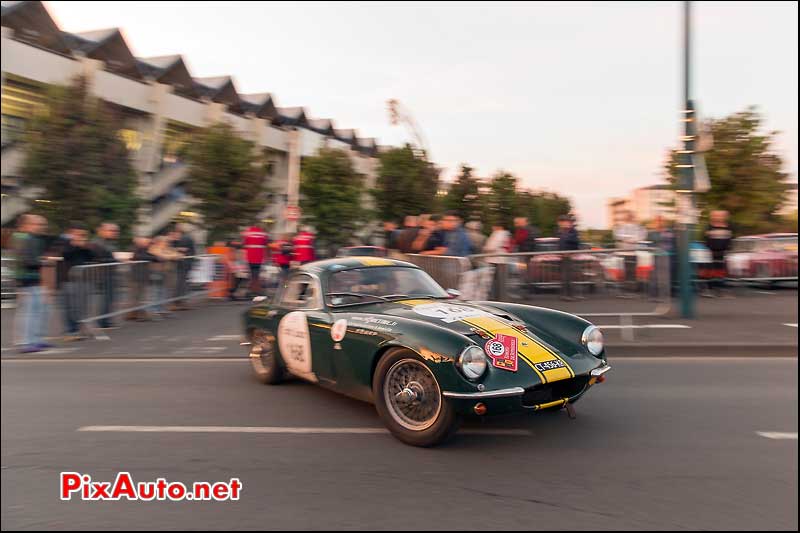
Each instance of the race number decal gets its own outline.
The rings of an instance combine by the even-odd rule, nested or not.
[[[487,341],[485,348],[485,352],[492,360],[493,366],[505,370],[516,372],[518,368],[517,338],[513,336],[501,334],[497,333],[494,338]]]
[[[294,311],[286,315],[280,322],[278,329],[278,342],[281,355],[289,371],[295,375],[313,381],[317,381],[312,369],[311,343],[307,320],[304,311]]]
[[[334,342],[339,342],[343,340],[345,336],[347,329],[347,319],[339,319],[334,322],[331,329],[331,337]]]
[[[421,315],[434,318],[438,318],[447,323],[456,322],[468,318],[472,318],[491,315],[481,310],[463,306],[443,303],[433,303],[414,306],[413,311]]]

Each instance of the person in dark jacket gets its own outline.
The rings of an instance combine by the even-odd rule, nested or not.
[[[188,276],[193,266],[196,253],[196,247],[193,238],[188,234],[185,224],[178,224],[170,235],[171,247],[183,256],[176,264],[175,297],[185,297],[188,293]],[[180,310],[188,309],[185,299],[176,301],[174,308]]]
[[[733,235],[730,227],[728,223],[728,212],[723,210],[715,210],[710,213],[709,225],[705,233],[705,243],[712,255],[711,276],[709,283],[709,292],[703,294],[709,296],[719,295],[724,284],[724,280],[727,274],[725,258],[727,252],[731,247]]]
[[[15,342],[22,353],[33,353],[52,347],[44,341],[47,325],[47,310],[45,289],[42,282],[42,268],[46,263],[45,255],[49,243],[44,234],[48,224],[44,217],[25,214],[20,219],[20,233],[15,243],[18,264],[17,281],[19,288],[19,299],[15,317],[16,333]]]
[[[81,335],[79,322],[85,315],[85,308],[88,295],[85,290],[85,284],[80,278],[77,272],[73,272],[73,268],[91,263],[95,257],[88,245],[88,231],[81,223],[73,223],[65,234],[66,238],[61,252],[62,260],[58,266],[58,278],[64,310],[65,329],[64,340],[69,341],[85,338]]]
[[[119,233],[119,227],[115,223],[103,222],[97,230],[97,236],[92,242],[90,247],[94,256],[94,263],[112,263],[116,262],[114,254],[117,250],[117,241]],[[114,267],[103,267],[98,270],[97,277],[102,298],[101,303],[100,315],[108,315],[112,310],[115,293],[115,272]],[[109,329],[113,327],[109,316],[98,320],[98,326],[102,329]]]
[[[536,252],[536,239],[539,237],[540,233],[538,228],[528,223],[527,217],[517,217],[513,219],[515,228],[513,235],[514,251],[519,252]]]
[[[569,215],[561,215],[558,219],[558,236],[559,240],[558,245],[560,251],[574,251],[580,249],[580,240],[579,235],[575,227],[573,218]],[[561,286],[561,298],[568,301],[574,300],[573,291],[574,266],[575,264],[573,254],[563,254],[561,257],[562,281]]]

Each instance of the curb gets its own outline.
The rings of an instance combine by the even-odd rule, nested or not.
[[[606,350],[611,358],[636,357],[695,357],[775,357],[798,358],[798,344],[764,344],[748,343],[732,344],[710,343],[677,344],[659,343],[618,343],[606,345]]]

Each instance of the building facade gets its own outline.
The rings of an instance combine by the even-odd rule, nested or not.
[[[180,55],[143,58],[134,57],[118,28],[73,34],[61,31],[40,1],[6,2],[2,1],[2,223],[7,224],[29,207],[36,195],[17,175],[24,153],[20,136],[36,107],[43,104],[47,85],[68,83],[77,76],[85,76],[93,94],[114,107],[122,118],[119,133],[126,144],[139,177],[138,193],[145,201],[136,233],[152,235],[160,231],[181,215],[192,216],[193,199],[186,194],[187,164],[183,155],[196,130],[220,121],[226,121],[243,137],[253,142],[266,155],[269,162],[265,178],[272,192],[261,216],[262,220],[272,220],[275,232],[293,231],[295,224],[285,219],[286,205],[297,205],[301,158],[316,154],[322,146],[347,150],[356,170],[366,176],[368,189],[374,185],[378,164],[376,139],[359,137],[355,130],[336,128],[332,120],[311,118],[301,107],[280,107],[271,93],[240,94],[230,76],[203,78],[192,77]]]
[[[658,216],[668,220],[675,220],[675,192],[669,185],[660,184],[652,186],[638,188],[633,191],[629,197],[621,198],[612,198],[607,201],[609,227],[613,227],[621,223],[626,212],[632,213],[636,222],[643,223],[651,221]]]

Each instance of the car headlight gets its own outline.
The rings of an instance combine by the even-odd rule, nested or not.
[[[602,332],[595,325],[589,325],[584,331],[581,337],[581,342],[589,351],[592,355],[598,356],[603,352],[604,346],[604,341]]]
[[[471,345],[463,350],[457,359],[457,366],[463,375],[470,380],[476,380],[482,377],[486,371],[487,367],[487,362],[486,357],[482,349],[475,345]]]

